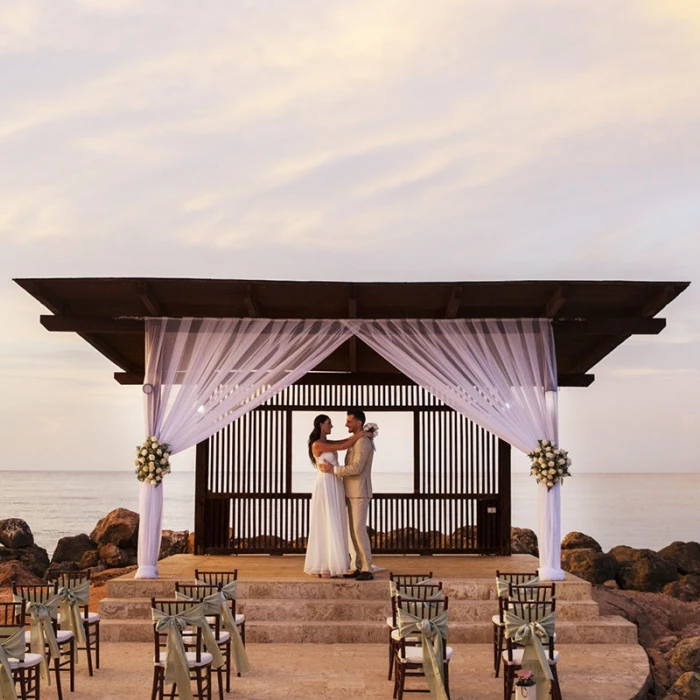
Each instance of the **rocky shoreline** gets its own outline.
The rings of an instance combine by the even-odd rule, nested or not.
[[[700,544],[696,542],[675,542],[658,551],[618,546],[605,553],[594,539],[582,533],[568,533],[562,542],[562,569],[593,583],[593,595],[603,615],[620,615],[637,625],[640,644],[646,649],[650,663],[650,675],[647,685],[634,700],[698,700],[700,696]],[[98,522],[92,532],[61,538],[51,558],[43,548],[37,546],[27,522],[14,518],[0,521],[0,599],[6,597],[13,581],[29,584],[42,582],[53,572],[88,570],[98,590],[107,580],[135,569],[139,515],[126,509],[116,509]],[[191,532],[164,530],[162,536],[159,558],[193,552],[194,538]],[[531,529],[511,528],[511,552],[538,555],[537,537]]]

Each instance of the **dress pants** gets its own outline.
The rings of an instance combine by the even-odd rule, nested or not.
[[[371,572],[372,568],[371,547],[366,525],[370,498],[346,498],[346,502],[348,507],[348,522],[349,532],[354,551],[352,555],[351,567],[355,569],[366,572]]]

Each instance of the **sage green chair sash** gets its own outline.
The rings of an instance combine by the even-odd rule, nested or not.
[[[523,619],[507,609],[504,613],[505,635],[514,642],[524,647],[523,651],[522,668],[532,671],[536,682],[536,700],[548,700],[553,676],[547,654],[543,646],[555,632],[555,612],[550,613],[538,619]],[[533,605],[532,611],[537,610]]]
[[[402,639],[417,633],[421,634],[422,662],[424,671],[431,696],[436,700],[449,700],[444,686],[443,647],[447,639],[448,621],[448,612],[444,611],[434,618],[424,619],[415,616],[400,608],[397,611],[398,631]]]
[[[230,634],[232,651],[233,658],[237,673],[244,673],[250,670],[247,653],[241,639],[229,606],[221,590],[202,599],[202,603],[205,615],[220,615],[223,629]],[[176,598],[187,601],[194,601],[196,600],[177,591]]]
[[[197,604],[176,615],[169,615],[152,607],[152,619],[158,632],[167,632],[167,636],[165,660],[165,684],[177,684],[179,697],[185,700],[193,700],[190,684],[187,655],[182,635],[183,630],[187,627],[197,627],[202,629],[202,637],[206,649],[212,656],[212,666],[217,669],[223,665],[224,660],[204,615],[203,604]]]
[[[221,591],[224,596],[225,600],[236,600],[237,594],[237,581],[233,581],[223,585]],[[217,585],[200,579],[196,579],[196,582],[201,585]]]
[[[3,640],[5,641],[0,641],[0,700],[17,700],[16,692],[9,660],[9,658],[17,659],[20,661],[24,660],[25,652],[25,633],[23,627],[0,627],[0,632],[6,631],[12,635]],[[17,630],[13,633],[10,631]]]
[[[46,661],[45,648],[49,648],[49,658],[54,659],[60,658],[60,650],[51,620],[57,618],[59,599],[57,595],[44,602],[31,600],[32,596],[25,597],[26,611],[30,617],[30,646],[31,652],[42,656],[41,669],[42,676],[48,685],[52,685]],[[22,596],[14,595],[15,603],[23,600]]]
[[[414,586],[429,585],[435,582],[431,579],[423,579],[425,580],[416,581],[409,584],[404,584],[398,585],[393,581],[390,580],[389,584],[390,586],[390,594],[393,599],[400,593],[402,598],[411,599],[408,595],[404,595],[403,591],[405,591],[410,588]]]
[[[89,604],[90,585],[90,581],[86,580],[73,588],[63,587],[58,588],[59,605],[61,620],[61,626],[66,625],[73,633],[79,644],[85,644],[85,640],[84,619],[81,615],[80,606]],[[76,655],[76,663],[78,659],[78,655]]]
[[[509,585],[528,586],[534,586],[539,585],[539,579],[540,578],[536,577],[532,579],[521,584],[513,584],[505,579],[499,578],[496,579],[497,589],[497,596],[500,598],[507,598],[509,593]]]

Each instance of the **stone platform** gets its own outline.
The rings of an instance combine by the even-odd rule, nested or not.
[[[433,556],[376,556],[374,563],[385,568],[374,581],[324,580],[303,575],[303,557],[237,556],[209,556],[177,555],[159,562],[160,579],[154,580],[135,580],[132,574],[108,581],[107,596],[100,603],[102,638],[107,642],[151,642],[150,597],[174,597],[175,581],[192,582],[195,568],[206,570],[229,570],[237,567],[239,572],[238,611],[246,614],[246,636],[249,643],[375,644],[387,642],[386,618],[391,612],[388,591],[389,570],[399,573],[418,573],[432,571],[434,578],[443,582],[444,591],[450,598],[450,644],[489,644],[492,638],[491,616],[497,612],[495,580],[495,571],[534,571],[539,562],[528,554],[503,557]],[[567,573],[565,581],[557,582],[557,626],[558,644],[637,645],[636,627],[619,617],[601,617],[587,582]]]

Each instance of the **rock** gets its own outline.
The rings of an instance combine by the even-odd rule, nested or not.
[[[516,554],[530,554],[534,556],[539,556],[537,535],[531,529],[524,528],[511,527],[511,553]]]
[[[125,568],[112,568],[103,570],[95,575],[91,575],[91,583],[97,586],[101,585],[112,579],[125,575],[136,570],[137,566],[133,565]]]
[[[96,550],[96,546],[90,539],[85,533],[74,536],[63,537],[59,539],[51,561],[53,565],[64,562],[73,562],[77,564],[85,553]]]
[[[681,700],[697,700],[700,696],[700,673],[694,672],[686,672],[678,678],[669,691],[669,696]]]
[[[195,552],[195,533],[191,532],[188,538],[187,547],[186,553],[190,554],[194,554]]]
[[[0,543],[6,547],[11,548],[20,548],[30,546],[34,544],[34,538],[30,528],[24,520],[17,518],[11,518],[0,521]]]
[[[677,644],[671,653],[669,661],[683,672],[700,672],[700,636],[696,636],[683,639]]]
[[[15,560],[0,563],[0,587],[11,586],[13,582],[22,585],[36,585],[42,583],[41,579],[32,572],[22,563]]]
[[[700,575],[696,574],[690,574],[681,576],[679,580],[668,584],[663,589],[663,593],[687,602],[697,601],[700,600]]]
[[[612,579],[604,582],[603,581],[603,586],[604,586],[609,589],[618,590],[619,590],[619,586],[616,580]]]
[[[676,565],[680,574],[700,574],[700,543],[694,542],[683,542],[677,541],[660,550],[658,554],[671,561]]]
[[[104,545],[111,544],[121,548],[127,548],[136,549],[138,538],[139,514],[121,507],[112,511],[103,519],[98,522],[89,538],[98,545]]]
[[[473,548],[477,546],[477,532],[476,527],[472,525],[458,527],[449,538],[450,545],[452,549],[469,548]]]
[[[159,560],[176,554],[182,554],[187,552],[187,546],[189,535],[188,530],[182,531],[163,530],[161,540],[159,555]]]
[[[615,558],[618,564],[618,572],[617,579],[623,589],[630,589],[642,591],[656,592],[661,591],[666,584],[679,579],[676,566],[670,561],[649,549],[636,549],[626,546],[619,546],[610,550],[610,554]]]
[[[617,574],[618,568],[617,561],[612,555],[603,553],[601,551],[590,548],[588,549],[562,549],[561,556],[562,568],[578,577],[595,584],[603,584],[606,580],[614,579]]]
[[[130,555],[127,551],[113,544],[104,544],[99,549],[99,558],[110,568],[117,568],[129,565]]]
[[[589,536],[579,532],[570,532],[563,538],[561,545],[562,550],[569,549],[591,549],[597,552],[602,552],[602,549],[598,542]]]
[[[84,552],[80,559],[78,563],[78,569],[81,570],[91,569],[98,566],[100,559],[98,550],[92,549]]]
[[[0,547],[0,563],[14,560],[22,562],[35,576],[43,577],[49,566],[49,558],[46,550],[34,544],[30,546],[19,548]]]
[[[411,527],[401,529],[393,530],[387,533],[386,538],[387,545],[391,548],[410,548],[414,546],[420,548],[424,546],[430,546],[430,544],[426,539],[426,535],[419,529]]]

